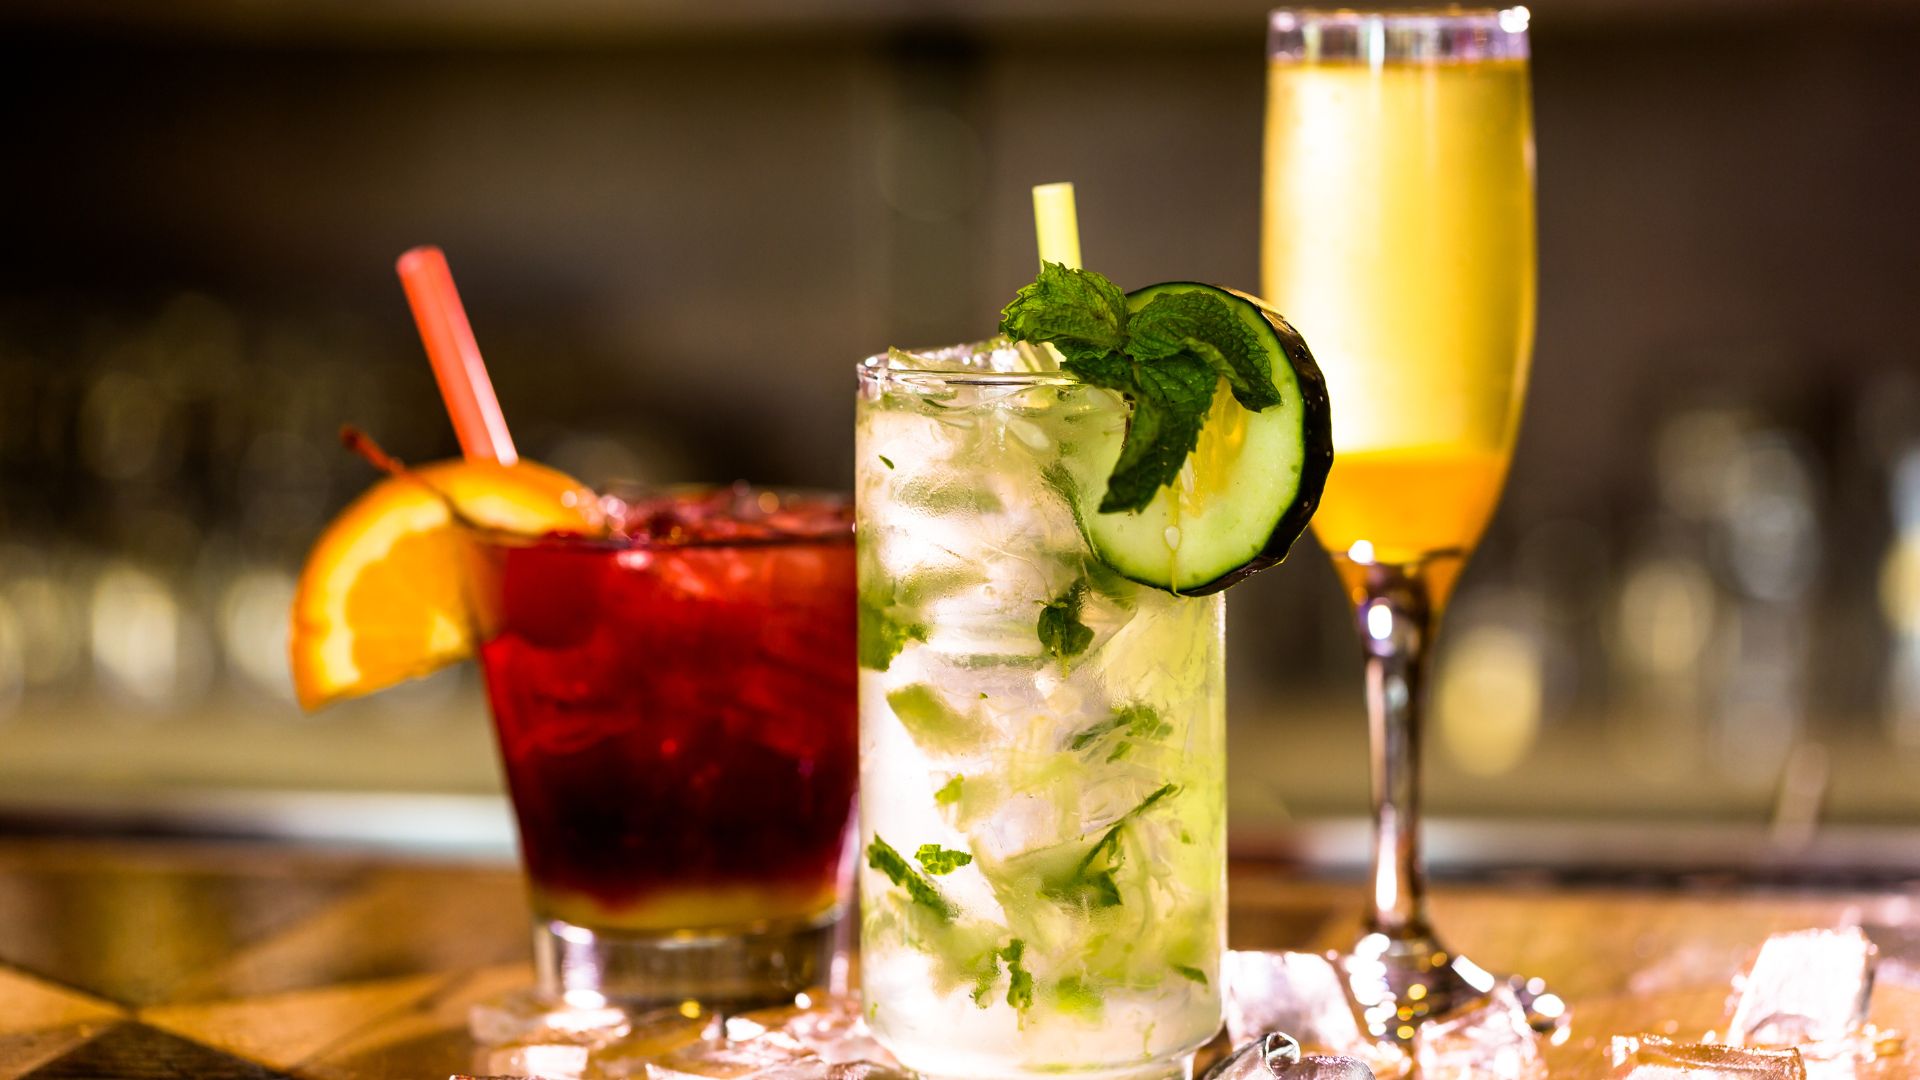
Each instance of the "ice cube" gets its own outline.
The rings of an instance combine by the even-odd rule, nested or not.
[[[1222,958],[1223,1001],[1228,1033],[1237,1045],[1264,1032],[1287,1031],[1309,1052],[1361,1058],[1381,1078],[1404,1076],[1411,1064],[1405,1052],[1395,1045],[1374,1042],[1364,1035],[1354,1012],[1345,981],[1329,956],[1302,952],[1228,951]]]
[[[968,829],[967,838],[974,853],[996,865],[1006,863],[1025,855],[1044,852],[1077,841],[1077,835],[1070,830],[1073,818],[1043,791],[1014,791],[989,806],[983,806],[977,819]]]
[[[1286,1031],[1307,1047],[1339,1052],[1365,1041],[1348,1000],[1344,981],[1329,957],[1313,953],[1230,950],[1221,958],[1225,1019],[1230,1037],[1238,1044],[1266,1031]]]
[[[1865,923],[1862,928],[1876,946],[1876,980],[1885,983],[1920,988],[1920,922],[1908,917],[1904,910],[1895,916]]]
[[[1860,1031],[1865,1022],[1872,985],[1875,952],[1873,944],[1858,927],[1841,930],[1812,929],[1769,936],[1750,970],[1736,982],[1737,999],[1726,1042],[1735,1046],[1837,1050]]]
[[[1509,986],[1497,985],[1482,1001],[1454,1014],[1422,1025],[1415,1034],[1415,1055],[1421,1080],[1528,1080],[1545,1075],[1535,1033],[1529,1025],[1527,1012]]]
[[[661,1055],[657,1064],[647,1065],[648,1080],[678,1080],[683,1077],[711,1077],[726,1080],[775,1080],[826,1079],[829,1066],[797,1039],[781,1031],[770,1031],[755,1038],[743,1041],[730,1041],[723,1038],[693,1043]]]
[[[1355,1058],[1340,1056],[1306,1055],[1299,1063],[1281,1067],[1273,1073],[1280,1080],[1377,1080],[1376,1075],[1365,1063]]]
[[[834,1080],[834,1068],[816,1060],[777,1065],[743,1071],[710,1071],[688,1072],[676,1067],[650,1064],[646,1067],[646,1080],[708,1080],[715,1077],[724,1080]]]
[[[769,1015],[761,1018],[776,1031],[792,1038],[829,1064],[854,1066],[891,1067],[892,1058],[873,1037],[865,1022],[861,999],[850,996],[809,998],[809,1007],[795,1010],[783,1018]]]
[[[484,1047],[524,1044],[564,1043],[582,1045],[599,1045],[624,1037],[631,1031],[632,1019],[621,1009],[602,1000],[584,1000],[574,1003],[556,1000],[531,989],[523,989],[477,1003],[469,1011],[469,1031],[475,1042]]]
[[[1806,1080],[1807,1073],[1798,1051],[1745,1048],[1707,1044],[1680,1044],[1657,1035],[1644,1034],[1635,1036],[1614,1036],[1609,1053],[1616,1080]]]
[[[1365,1063],[1353,1058],[1303,1054],[1299,1043],[1286,1033],[1272,1032],[1250,1041],[1209,1070],[1204,1080],[1377,1080],[1374,1073]]]
[[[1302,1055],[1299,1045],[1294,1039],[1284,1033],[1274,1032],[1255,1037],[1229,1054],[1210,1069],[1201,1080],[1268,1080],[1277,1074],[1277,1070],[1290,1067],[1301,1062]]]
[[[870,1061],[855,1061],[831,1065],[827,1073],[828,1080],[909,1080],[908,1076],[895,1066],[885,1065]]]
[[[488,1073],[554,1080],[579,1080],[587,1070],[592,1047],[576,1044],[526,1044],[498,1046],[481,1051],[479,1059]]]

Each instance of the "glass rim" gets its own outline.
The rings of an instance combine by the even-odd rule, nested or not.
[[[853,542],[853,495],[846,491],[790,485],[761,485],[745,481],[664,483],[614,479],[591,489],[603,502],[610,497],[629,506],[646,500],[696,498],[732,491],[738,497],[772,495],[781,503],[800,500],[845,512],[845,524],[810,532],[784,532],[769,536],[716,538],[672,539],[571,534],[532,536],[455,517],[454,524],[466,535],[492,548],[557,547],[612,554],[623,552],[762,548],[803,544],[836,544]],[[771,513],[779,508],[762,506],[762,513]]]
[[[1008,371],[916,368],[898,364],[894,358],[895,351],[915,355],[926,355],[959,348],[975,348],[989,344],[996,339],[948,346],[891,350],[866,357],[856,364],[857,376],[863,385],[883,386],[893,381],[936,387],[945,385],[966,386],[1046,387],[1083,386],[1087,384],[1061,371]]]
[[[1288,62],[1363,62],[1368,64],[1462,62],[1529,59],[1528,29],[1532,15],[1526,6],[1474,7],[1445,6],[1383,9],[1288,7],[1272,9],[1268,15],[1268,60]]]

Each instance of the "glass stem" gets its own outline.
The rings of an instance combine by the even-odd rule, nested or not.
[[[1364,650],[1370,733],[1374,836],[1369,930],[1398,941],[1432,938],[1426,915],[1424,868],[1420,845],[1420,796],[1423,693],[1436,614],[1422,566],[1371,565],[1362,567],[1355,609]]]

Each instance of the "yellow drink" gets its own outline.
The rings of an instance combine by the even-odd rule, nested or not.
[[[1308,339],[1328,382],[1336,459],[1314,527],[1324,547],[1339,554],[1366,540],[1374,562],[1416,563],[1438,555],[1456,566],[1480,537],[1498,499],[1520,414],[1534,327],[1535,265],[1530,102],[1524,61],[1427,63],[1273,62],[1268,95],[1262,256],[1264,294]]]
[[[1364,561],[1407,565],[1440,552],[1463,552],[1478,537],[1498,501],[1508,461],[1505,451],[1458,445],[1337,454],[1327,489],[1329,495],[1312,521],[1319,539],[1328,550],[1344,554],[1364,541],[1373,551]]]

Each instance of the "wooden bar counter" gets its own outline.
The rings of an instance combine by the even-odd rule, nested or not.
[[[433,1080],[483,1067],[464,1028],[469,1004],[529,982],[526,910],[518,874],[510,868],[404,862],[264,847],[0,840],[0,1077],[67,1078],[149,1077]],[[1609,1035],[1651,1030],[1695,1034],[1722,1021],[1727,971],[1771,931],[1835,925],[1851,910],[1888,899],[1871,893],[1566,887],[1538,882],[1440,889],[1435,915],[1456,945],[1487,968],[1543,976],[1573,1005],[1571,1038],[1547,1052],[1553,1078],[1605,1077],[1603,1050]],[[1334,949],[1353,940],[1360,897],[1354,887],[1302,881],[1270,863],[1241,862],[1233,867],[1232,939],[1237,947]],[[1920,991],[1885,978],[1875,993],[1873,1021],[1881,1029],[1920,1034]],[[1861,1078],[1920,1077],[1920,1055],[1906,1046],[1852,1074]]]

